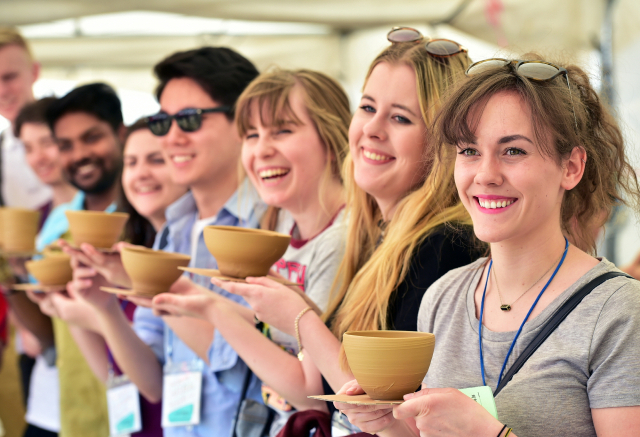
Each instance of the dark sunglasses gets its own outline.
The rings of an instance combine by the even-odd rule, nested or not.
[[[173,115],[168,114],[163,112],[150,116],[145,119],[150,130],[155,136],[163,136],[167,134],[171,128],[172,120],[175,119],[177,124],[182,131],[187,132],[193,132],[199,130],[202,124],[202,115],[206,113],[229,112],[232,108],[228,106],[220,106],[218,107],[202,109],[194,108],[187,108],[180,111]]]
[[[435,57],[448,57],[456,55],[460,53],[466,53],[468,50],[455,41],[444,39],[432,39],[427,37],[426,42],[424,46],[428,54]],[[392,43],[398,43],[413,42],[418,43],[424,41],[425,37],[416,29],[408,27],[394,27],[387,35],[388,41]]]
[[[508,65],[512,67],[513,71],[520,76],[537,81],[547,81],[552,80],[561,75],[565,76],[567,86],[569,90],[571,100],[575,126],[578,129],[568,72],[566,69],[549,62],[534,60],[509,60],[501,58],[492,58],[472,63],[464,73],[470,77],[492,69],[504,67]]]

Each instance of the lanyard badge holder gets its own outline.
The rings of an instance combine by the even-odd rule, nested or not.
[[[139,393],[137,388],[129,379],[126,375],[115,376],[113,368],[113,359],[110,352],[108,354],[109,362],[109,366],[106,392],[108,409],[110,436],[127,436],[132,433],[137,432],[142,430],[142,426]]]
[[[167,344],[166,349],[167,361],[163,368],[162,419],[162,427],[189,426],[200,424],[200,419],[202,384],[202,374],[204,367],[202,360],[197,360],[191,363],[183,362],[173,363],[173,333],[170,328],[166,327],[166,334]]]

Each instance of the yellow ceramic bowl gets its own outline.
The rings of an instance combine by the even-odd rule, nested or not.
[[[414,392],[421,384],[428,370],[434,350],[435,342],[434,334],[429,333],[402,331],[352,331],[344,334],[343,341],[348,362],[352,372],[361,387],[372,399],[381,400],[400,400],[405,394]]]
[[[207,248],[216,260],[221,274],[237,278],[244,278],[248,276],[265,276],[274,263],[280,259],[287,249],[291,236],[267,230],[250,229],[228,226],[209,226],[204,228],[204,238]]]
[[[69,227],[73,240],[74,244],[78,246],[83,243],[88,243],[97,248],[111,248],[119,239],[123,232],[124,226],[128,219],[129,215],[125,213],[109,213],[98,211],[64,211],[69,221]]]
[[[124,267],[132,282],[132,287],[136,294],[151,296],[168,291],[171,286],[180,276],[183,272],[177,267],[184,267],[188,265],[190,261],[190,256],[181,254],[148,249],[135,246],[137,247],[126,247],[121,250],[121,256]]]

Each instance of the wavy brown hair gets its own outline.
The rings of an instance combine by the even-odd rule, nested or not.
[[[536,144],[540,151],[561,165],[576,146],[586,150],[587,157],[584,175],[576,187],[564,193],[561,210],[561,223],[563,231],[578,248],[590,253],[595,253],[594,229],[601,227],[609,217],[615,204],[626,204],[637,210],[640,200],[637,177],[625,154],[625,146],[621,132],[615,120],[592,86],[586,73],[576,65],[565,65],[554,60],[554,64],[567,69],[570,89],[563,74],[550,81],[530,80],[518,74],[511,65],[487,70],[468,78],[455,90],[443,106],[436,120],[434,129],[435,159],[439,162],[447,161],[451,146],[475,141],[474,131],[480,116],[470,114],[478,107],[483,107],[491,96],[501,92],[516,92],[530,108]],[[530,53],[523,56],[521,60],[543,60],[538,54]],[[435,185],[447,179],[447,175],[443,173],[434,180]],[[552,143],[547,140],[549,134],[553,139]]]

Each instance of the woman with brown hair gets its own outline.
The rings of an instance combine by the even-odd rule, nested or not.
[[[455,179],[459,195],[472,218],[477,238],[490,244],[490,256],[449,273],[427,290],[419,312],[419,330],[436,334],[435,352],[421,392],[404,396],[407,402],[395,408],[351,408],[345,404],[338,405],[360,428],[384,436],[426,435],[529,436],[593,436],[636,435],[640,427],[640,348],[637,339],[640,334],[640,283],[622,275],[608,260],[591,256],[595,251],[592,230],[605,222],[615,204],[625,203],[636,209],[640,198],[636,175],[629,163],[619,128],[598,98],[585,73],[577,67],[548,63],[533,55],[520,60],[493,59],[473,64],[466,73],[469,77],[444,105],[436,122],[438,162],[442,162],[449,151],[456,150]],[[496,388],[497,418],[458,390],[481,385]],[[530,355],[523,350],[568,308],[565,303],[580,302]],[[354,380],[342,389],[349,395],[361,392]],[[520,356],[528,357],[516,373],[508,371]],[[431,182],[438,185],[446,177],[438,171]]]

